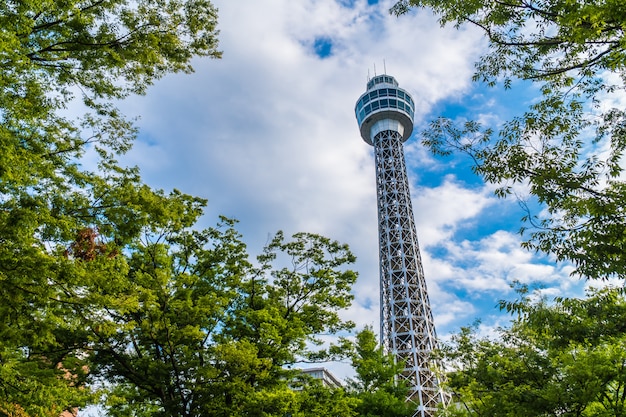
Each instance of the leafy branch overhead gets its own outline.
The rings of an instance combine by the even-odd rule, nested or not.
[[[625,42],[623,5],[619,1],[596,2],[578,2],[567,0],[551,0],[540,2],[517,0],[505,2],[472,1],[399,0],[391,9],[394,14],[404,14],[414,7],[432,9],[442,25],[451,24],[459,27],[467,23],[479,28],[485,33],[489,43],[489,50],[478,63],[475,79],[495,85],[500,77],[504,77],[506,85],[516,78],[556,81],[562,85],[571,85],[575,81],[592,82],[583,80],[579,76],[592,78],[602,71],[621,72],[626,64],[624,57]]]
[[[0,106],[2,110],[0,130],[2,158],[0,172],[5,180],[0,187],[3,192],[8,188],[27,187],[38,190],[44,180],[58,187],[88,188],[96,180],[78,168],[76,159],[92,148],[100,154],[102,168],[121,177],[134,176],[135,172],[125,171],[115,165],[115,156],[128,150],[136,132],[134,127],[111,103],[132,93],[144,93],[150,84],[167,73],[191,70],[190,61],[193,56],[221,57],[217,47],[217,11],[210,2],[202,0],[158,0],[142,1],[115,0],[67,1],[4,1],[0,7]],[[84,103],[85,114],[74,120],[62,115],[76,97]]]
[[[494,2],[476,1],[400,0],[391,10],[398,14],[408,13],[412,7],[433,9],[442,24],[469,25],[483,31],[488,42],[487,49],[477,62],[474,81],[494,87],[525,88],[536,84],[541,95],[525,112],[498,126],[486,126],[474,121],[462,122],[441,118],[433,121],[423,134],[424,142],[436,154],[459,152],[471,156],[475,170],[485,181],[499,186],[497,194],[502,197],[513,195],[513,190],[522,186],[527,187],[532,201],[538,201],[545,210],[535,213],[528,209],[521,232],[528,232],[525,247],[553,255],[557,260],[572,262],[576,268],[574,273],[589,278],[626,277],[626,249],[624,201],[626,197],[626,187],[622,178],[624,150],[626,146],[626,111],[612,103],[625,94],[626,70],[626,17],[622,1],[578,2],[566,0]]]
[[[216,37],[217,11],[210,2],[203,0],[161,0],[145,1],[107,0],[73,1],[60,3],[55,1],[32,1],[8,2],[2,7],[0,20],[3,28],[5,50],[2,59],[4,85],[10,81],[25,97],[47,89],[70,93],[66,88],[80,87],[87,98],[123,97],[130,93],[143,93],[151,82],[167,73],[192,70],[189,60],[195,56],[219,56]],[[18,75],[35,72],[30,79],[20,80]],[[45,79],[48,85],[38,85],[37,79]]]

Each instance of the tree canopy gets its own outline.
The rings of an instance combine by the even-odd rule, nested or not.
[[[137,129],[114,105],[131,94],[142,94],[159,78],[171,72],[190,72],[192,57],[221,57],[217,47],[217,10],[208,0],[8,0],[0,5],[0,417],[55,417],[96,403],[111,416],[317,416],[356,415],[365,400],[360,390],[330,389],[313,380],[293,390],[300,373],[292,366],[298,362],[350,357],[352,343],[341,337],[337,346],[323,344],[320,335],[347,335],[354,325],[338,313],[350,305],[356,274],[348,266],[356,260],[346,245],[312,233],[297,233],[288,239],[279,231],[253,263],[233,220],[223,217],[217,225],[200,231],[197,224],[207,200],[175,191],[154,190],[142,182],[137,167],[122,167],[116,160],[131,147]],[[374,354],[366,363],[380,357],[386,392],[393,377],[388,360]],[[357,359],[375,347],[354,354]]]
[[[515,185],[527,185],[530,195],[547,209],[539,213],[528,210],[522,231],[530,231],[525,244],[527,248],[555,255],[557,259],[571,262],[576,266],[575,273],[590,278],[626,277],[626,240],[623,233],[626,223],[623,211],[626,186],[622,178],[624,149],[626,145],[626,112],[614,103],[616,97],[623,97],[626,79],[626,13],[622,1],[582,2],[563,0],[530,1],[516,0],[508,2],[437,0],[399,0],[391,10],[398,14],[407,13],[412,7],[432,9],[442,24],[472,25],[483,31],[488,41],[488,49],[476,63],[475,82],[507,89],[520,85],[524,89],[530,84],[538,85],[541,95],[524,113],[498,126],[487,126],[475,121],[456,121],[444,118],[435,119],[423,134],[424,143],[435,153],[446,155],[455,152],[468,153],[473,159],[475,171],[486,181],[499,186],[497,194],[503,197],[514,194]]]
[[[215,8],[207,1],[158,0],[154,1],[101,0],[85,1],[6,1],[0,5],[0,396],[0,415],[57,416],[62,412],[96,400],[92,391],[84,388],[90,367],[87,330],[77,310],[90,303],[115,306],[121,303],[113,292],[102,289],[124,285],[120,281],[127,266],[121,253],[130,251],[143,232],[190,224],[199,216],[204,200],[174,192],[170,195],[143,185],[136,169],[118,166],[115,158],[129,148],[136,130],[111,103],[132,93],[144,93],[151,83],[168,72],[189,71],[192,56],[218,57]],[[87,151],[96,155],[94,166],[81,166],[81,158]],[[83,114],[73,114],[68,107],[83,107]]]
[[[503,302],[501,306],[516,315],[511,327],[498,330],[497,338],[479,337],[476,328],[464,328],[445,349],[449,363],[454,364],[454,369],[448,376],[448,382],[456,397],[456,407],[447,408],[445,415],[456,416],[573,416],[626,416],[626,301],[623,288],[606,288],[602,290],[590,290],[587,298],[557,299],[554,304],[530,294],[527,288],[520,288],[520,298],[513,302]]]
[[[298,399],[288,387],[296,372],[287,367],[312,355],[319,358],[325,355],[316,348],[316,334],[330,334],[353,326],[339,319],[337,311],[348,306],[352,298],[349,291],[356,278],[353,272],[341,268],[355,259],[347,247],[317,235],[300,233],[287,242],[280,232],[271,240],[255,268],[249,261],[245,246],[229,220],[223,219],[223,225],[200,232],[189,230],[157,234],[134,249],[120,280],[125,286],[110,289],[122,303],[84,306],[80,313],[88,324],[93,352],[91,372],[111,387],[107,400],[110,415],[190,416],[279,415],[298,408]],[[273,265],[284,261],[285,266]]]
[[[411,7],[429,8],[438,16],[441,24],[453,23],[456,27],[468,23],[483,30],[489,42],[489,50],[478,63],[475,79],[495,84],[502,76],[505,83],[510,83],[513,78],[531,79],[556,82],[570,86],[575,81],[582,83],[576,88],[592,88],[594,78],[605,70],[622,74],[626,65],[624,54],[626,46],[623,25],[626,20],[623,3],[616,1],[579,2],[562,0],[492,2],[481,0],[470,2],[450,0],[445,1],[427,0],[399,0],[391,10],[397,14],[407,13]]]
[[[391,354],[385,354],[379,345],[376,336],[370,328],[367,328],[357,334],[352,362],[356,374],[355,378],[348,382],[348,387],[360,401],[356,409],[359,416],[368,417],[411,417],[415,412],[415,404],[405,400],[410,389],[401,382],[396,380],[398,374],[402,372],[403,364],[396,362]]]

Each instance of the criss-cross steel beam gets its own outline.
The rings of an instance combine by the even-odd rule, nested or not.
[[[376,179],[378,214],[380,274],[381,342],[385,351],[393,354],[398,363],[405,363],[400,377],[411,388],[407,399],[416,404],[416,417],[432,417],[440,403],[447,404],[449,396],[442,390],[437,361],[431,358],[431,354],[437,347],[437,339],[423,271],[411,201],[403,147],[403,142],[409,138],[413,130],[414,103],[409,93],[399,87],[396,79],[387,75],[379,75],[368,81],[366,92],[358,99],[355,110],[362,137],[366,142],[374,147],[376,167]]]

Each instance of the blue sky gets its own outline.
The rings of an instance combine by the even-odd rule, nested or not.
[[[167,190],[174,188],[209,199],[202,226],[214,225],[219,214],[235,217],[252,254],[256,254],[276,230],[316,232],[349,244],[358,258],[354,306],[343,314],[360,328],[368,324],[378,329],[378,247],[373,149],[361,139],[353,111],[356,100],[365,91],[367,77],[385,71],[397,79],[401,87],[409,91],[416,102],[416,135],[405,144],[415,217],[429,293],[438,333],[442,338],[481,317],[484,333],[507,320],[496,310],[497,300],[513,297],[511,282],[540,283],[549,295],[580,294],[581,282],[568,276],[571,268],[520,248],[519,219],[523,214],[516,201],[498,200],[493,195],[493,186],[484,185],[470,171],[469,161],[461,157],[435,158],[420,145],[417,134],[434,117],[474,118],[498,125],[533,100],[534,91],[525,87],[508,93],[471,84],[474,63],[485,46],[480,33],[470,28],[441,28],[430,13],[422,11],[398,18],[387,13],[393,1],[349,0],[214,0],[219,12],[222,60],[196,59],[194,75],[171,75],[156,83],[144,97],[132,97],[120,106],[131,116],[139,116],[140,136],[135,146],[123,162],[139,166],[147,184]],[[328,365],[342,378],[351,372],[343,365]]]

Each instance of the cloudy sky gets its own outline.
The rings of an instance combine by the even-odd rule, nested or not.
[[[469,29],[440,28],[435,18],[424,10],[398,18],[387,13],[394,1],[350,0],[213,0],[219,10],[221,60],[195,60],[195,74],[169,76],[157,83],[146,96],[128,99],[122,106],[128,115],[140,116],[140,137],[124,162],[140,167],[144,179],[149,185],[167,190],[174,188],[209,199],[203,226],[213,225],[220,214],[236,218],[252,254],[258,253],[271,234],[283,229],[288,235],[299,231],[316,232],[349,244],[358,258],[355,268],[359,273],[354,305],[344,316],[361,326],[371,325],[377,330],[379,318],[377,224],[373,149],[361,139],[353,111],[356,100],[365,90],[368,76],[387,72],[413,95],[416,106],[416,133],[437,115],[476,118],[498,124],[532,97],[532,90],[514,97],[471,85],[472,66],[485,44],[480,33]],[[462,158],[435,158],[424,150],[415,134],[405,145],[415,217],[430,298],[439,335],[445,337],[480,317],[486,329],[505,321],[495,308],[498,300],[515,296],[509,286],[512,281],[541,282],[549,295],[577,292],[581,283],[568,277],[569,268],[520,249],[519,219],[523,214],[516,201],[501,201],[469,171],[469,161]]]

